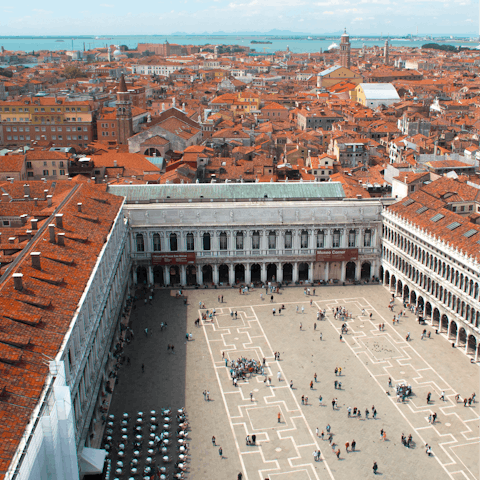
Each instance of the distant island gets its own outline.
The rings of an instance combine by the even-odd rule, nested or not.
[[[272,42],[270,41],[261,41],[253,40],[249,43],[254,44],[272,44]]]

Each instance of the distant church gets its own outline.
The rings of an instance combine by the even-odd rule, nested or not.
[[[345,82],[357,85],[363,82],[362,76],[350,70],[351,64],[351,46],[348,33],[347,34],[345,29],[341,37],[340,48],[340,64],[329,68],[326,70],[317,74],[317,88],[325,88],[327,89],[341,82]]]

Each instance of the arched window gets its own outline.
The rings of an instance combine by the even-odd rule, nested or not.
[[[226,232],[221,232],[220,235],[220,250],[227,250],[227,236]]]
[[[160,235],[157,233],[156,232],[153,236],[153,251],[161,251],[161,242]]]
[[[337,229],[333,231],[332,246],[332,248],[339,248],[340,246],[341,235],[340,230]]]
[[[366,229],[364,233],[364,247],[371,247],[372,245],[372,232],[370,229]]]
[[[351,249],[352,248],[356,246],[356,232],[355,230],[350,230],[349,232],[348,241],[348,245]]]
[[[260,235],[258,231],[254,231],[252,235],[252,249],[256,250],[260,249]]]
[[[236,249],[239,250],[243,250],[244,248],[244,241],[243,232],[240,231],[236,233]]]
[[[269,231],[268,238],[268,248],[271,249],[276,249],[276,235],[275,231]]]
[[[138,252],[142,252],[145,250],[144,245],[144,239],[143,234],[137,234],[136,237],[136,251]]]
[[[211,240],[210,233],[204,233],[203,236],[203,250],[206,251],[210,251],[211,249]]]
[[[194,237],[193,233],[187,233],[186,238],[186,250],[189,251],[194,251],[195,248],[194,243]]]
[[[290,231],[286,231],[285,234],[285,249],[292,249],[292,232]]]
[[[178,249],[177,236],[175,233],[171,233],[170,236],[170,251],[177,251]]]
[[[301,233],[301,248],[304,249],[308,248],[308,232],[305,230],[304,229]]]

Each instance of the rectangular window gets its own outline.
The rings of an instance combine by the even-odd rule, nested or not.
[[[27,177],[33,177],[34,175],[34,173],[30,171],[28,172],[27,173]]]
[[[367,247],[371,247],[371,230],[366,230],[364,236],[364,246]]]
[[[225,233],[222,233],[220,236],[220,250],[227,250],[227,237]]]
[[[350,231],[349,233],[349,237],[348,246],[351,248],[356,246],[356,232],[354,231]]]
[[[55,126],[52,126],[51,129],[52,132],[55,132],[56,130]]]
[[[43,170],[43,174],[44,176],[48,176],[49,175],[49,171],[47,170]]]
[[[53,176],[56,176],[56,170],[53,170],[52,173]]]
[[[187,234],[186,241],[186,247],[187,251],[193,251],[194,249],[194,239],[193,234]]]
[[[59,173],[61,175],[65,175],[65,170],[60,170]]]
[[[285,249],[292,249],[292,233],[291,231],[287,231],[285,234]]]
[[[275,249],[276,247],[276,237],[275,232],[270,232],[268,238],[268,248],[271,249]]]
[[[337,229],[337,231],[334,231],[333,236],[332,247],[335,248],[339,248],[340,246],[340,233]]]
[[[243,250],[244,246],[243,234],[241,233],[237,233],[236,238],[236,249],[239,250]]]
[[[316,240],[317,238],[316,244],[317,242],[317,248],[324,248],[324,238],[325,240],[324,232],[320,231],[317,233]]]
[[[63,136],[61,135],[59,135],[58,138],[59,140],[63,140]]]
[[[56,140],[56,135],[52,135],[51,139],[52,137],[52,140]]]
[[[71,136],[68,136],[67,134],[67,140],[71,140]]]
[[[252,249],[256,249],[255,250],[260,248],[260,237],[258,232],[254,232],[252,238]]]
[[[57,127],[57,131],[60,132],[62,131],[62,127]]]

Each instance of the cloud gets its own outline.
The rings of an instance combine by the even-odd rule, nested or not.
[[[363,20],[363,18],[361,17],[357,17],[353,19],[351,23],[360,22],[364,21]]]

